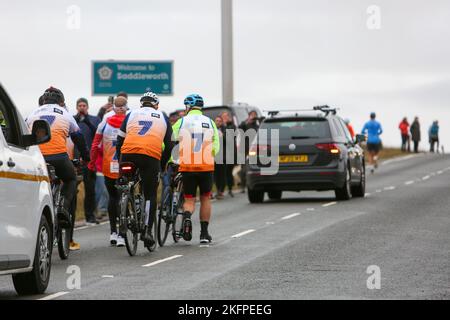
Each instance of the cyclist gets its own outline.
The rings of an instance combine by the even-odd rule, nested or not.
[[[369,153],[369,163],[373,166],[371,169],[371,173],[374,173],[374,169],[378,168],[378,154],[381,148],[381,140],[379,136],[381,135],[383,131],[380,123],[376,119],[376,115],[373,111],[370,115],[370,121],[366,122],[362,130],[362,134],[368,134],[367,145],[367,149]]]
[[[170,156],[173,146],[173,142],[171,141],[172,129],[169,123],[169,119],[159,110],[159,99],[157,95],[151,92],[147,92],[140,98],[141,108],[131,111],[126,117],[118,133],[117,142],[117,152],[120,162],[132,162],[139,170],[142,181],[142,185],[145,201],[145,232],[141,237],[147,247],[151,247],[155,242],[152,234],[153,218],[156,212],[157,206],[157,192],[160,169],[165,166]]]
[[[57,217],[59,222],[63,228],[71,227],[72,224],[69,218],[69,211],[72,200],[76,193],[76,174],[67,152],[66,140],[69,135],[75,145],[78,149],[82,158],[85,162],[89,161],[89,155],[84,138],[74,118],[69,114],[65,108],[65,99],[63,93],[57,88],[50,87],[44,92],[43,99],[43,105],[34,111],[26,120],[27,124],[31,128],[35,120],[40,119],[46,120],[49,124],[51,128],[51,140],[48,142],[39,146],[46,162],[53,166],[57,175],[63,182],[61,193],[64,199],[62,207],[57,207]]]
[[[119,164],[116,155],[117,134],[126,116],[127,106],[127,99],[123,97],[118,97],[114,99],[113,109],[115,114],[103,120],[98,127],[91,149],[91,160],[87,168],[94,173],[96,170],[96,162],[99,156],[100,144],[103,148],[102,171],[104,178],[104,182],[109,195],[108,210],[110,225],[110,241],[111,245],[119,247],[125,246],[124,235],[117,234],[117,219],[119,215],[118,209],[119,207],[119,191],[115,186],[116,180],[119,176]]]
[[[179,172],[182,172],[182,179],[184,192],[183,239],[189,242],[192,238],[192,225],[191,216],[195,209],[195,199],[198,187],[200,190],[200,220],[201,226],[200,243],[209,243],[213,240],[208,231],[208,227],[211,214],[211,207],[210,196],[213,183],[214,161],[215,155],[219,152],[220,146],[218,131],[214,122],[209,118],[202,114],[202,110],[204,103],[203,98],[197,94],[193,94],[186,97],[184,101],[186,108],[187,114],[176,122],[173,127],[174,135],[174,140],[179,141]]]

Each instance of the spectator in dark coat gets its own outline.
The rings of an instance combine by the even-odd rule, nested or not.
[[[88,114],[89,105],[88,100],[84,98],[81,98],[77,100],[76,108],[78,113],[74,117],[83,135],[83,136],[90,151],[92,144],[98,126],[100,122],[100,118]],[[85,217],[87,224],[99,224],[95,216],[96,203],[95,198],[95,190],[96,174],[84,167],[83,172],[83,179],[85,191],[84,207],[85,213]],[[78,150],[75,149],[75,157],[78,158]]]
[[[216,127],[217,127],[220,139],[220,150],[216,157],[215,162],[214,179],[216,186],[217,191],[216,198],[220,200],[224,198],[224,193],[226,182],[226,167],[225,160],[223,154],[223,138],[224,130],[223,121],[221,117],[217,116],[215,120]]]
[[[229,196],[234,197],[232,190],[234,183],[233,170],[235,165],[236,159],[236,154],[237,148],[235,135],[233,141],[229,141],[229,137],[227,137],[227,130],[230,130],[230,132],[236,132],[237,127],[233,122],[232,118],[228,112],[224,112],[220,115],[223,121],[223,147],[224,145],[223,151],[224,159],[227,160],[227,154],[233,153],[234,157],[230,161],[226,161],[226,183],[229,190]]]
[[[419,142],[421,141],[421,136],[419,118],[417,117],[416,116],[410,128],[411,138],[414,144],[414,152],[417,153],[418,153]]]
[[[256,111],[250,111],[248,115],[248,118],[240,124],[239,129],[243,130],[244,134],[245,133],[250,130],[254,130],[256,132],[258,131],[260,124],[259,119],[256,117],[258,116]],[[240,176],[240,186],[242,189],[242,193],[246,192],[245,191],[246,183],[246,169],[245,165],[242,165],[241,168],[239,176]],[[249,139],[245,139],[245,141],[241,139],[241,143],[244,143],[245,153],[245,158],[247,158],[249,152],[251,140],[250,142]]]

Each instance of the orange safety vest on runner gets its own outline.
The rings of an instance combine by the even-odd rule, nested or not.
[[[89,169],[94,171],[96,166],[96,161],[99,156],[100,146],[101,145],[103,149],[102,170],[103,175],[112,179],[117,179],[119,176],[119,165],[116,153],[117,136],[121,126],[126,116],[124,115],[113,115],[105,120],[98,126],[91,150],[91,161],[89,164]]]

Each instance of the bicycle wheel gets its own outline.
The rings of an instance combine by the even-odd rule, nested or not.
[[[65,260],[68,258],[70,250],[70,228],[61,228],[57,222],[55,238],[57,243],[59,257],[63,260]],[[64,199],[61,194],[61,184],[57,183],[54,187],[53,193],[56,206],[54,207],[59,208],[63,207]]]
[[[153,227],[153,235],[157,236],[156,235],[158,231],[158,222],[157,218],[156,209],[153,214],[153,222],[154,220]],[[147,248],[149,252],[152,252],[156,250],[157,244],[157,242],[159,241],[155,240],[153,245],[151,246],[149,246],[145,247]]]
[[[70,250],[70,228],[60,228],[58,225],[57,230],[57,235],[58,253],[60,257],[62,260],[66,260],[68,258]]]
[[[172,221],[171,220],[172,195],[171,189],[172,188],[168,187],[164,189],[162,194],[158,217],[158,230],[157,234],[159,246],[164,246],[165,242],[170,231]]]
[[[130,256],[136,255],[138,243],[138,234],[136,228],[136,215],[134,205],[132,198],[125,194],[123,194],[121,198],[120,205],[120,215],[121,213],[120,222],[120,229],[122,233],[123,231],[127,251]]]
[[[182,225],[183,215],[179,213],[180,209],[181,211],[183,207],[184,199],[182,192],[178,192],[173,195],[174,198],[171,213],[173,221],[172,224],[172,236],[175,243],[177,243],[182,237]]]

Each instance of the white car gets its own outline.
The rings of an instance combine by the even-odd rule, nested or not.
[[[43,293],[47,288],[50,276],[53,241],[53,227],[54,223],[53,204],[46,163],[37,145],[49,141],[51,133],[48,123],[44,120],[38,120],[34,123],[31,135],[25,122],[0,84],[0,232],[0,275],[12,274],[15,289],[20,294],[34,294]]]

